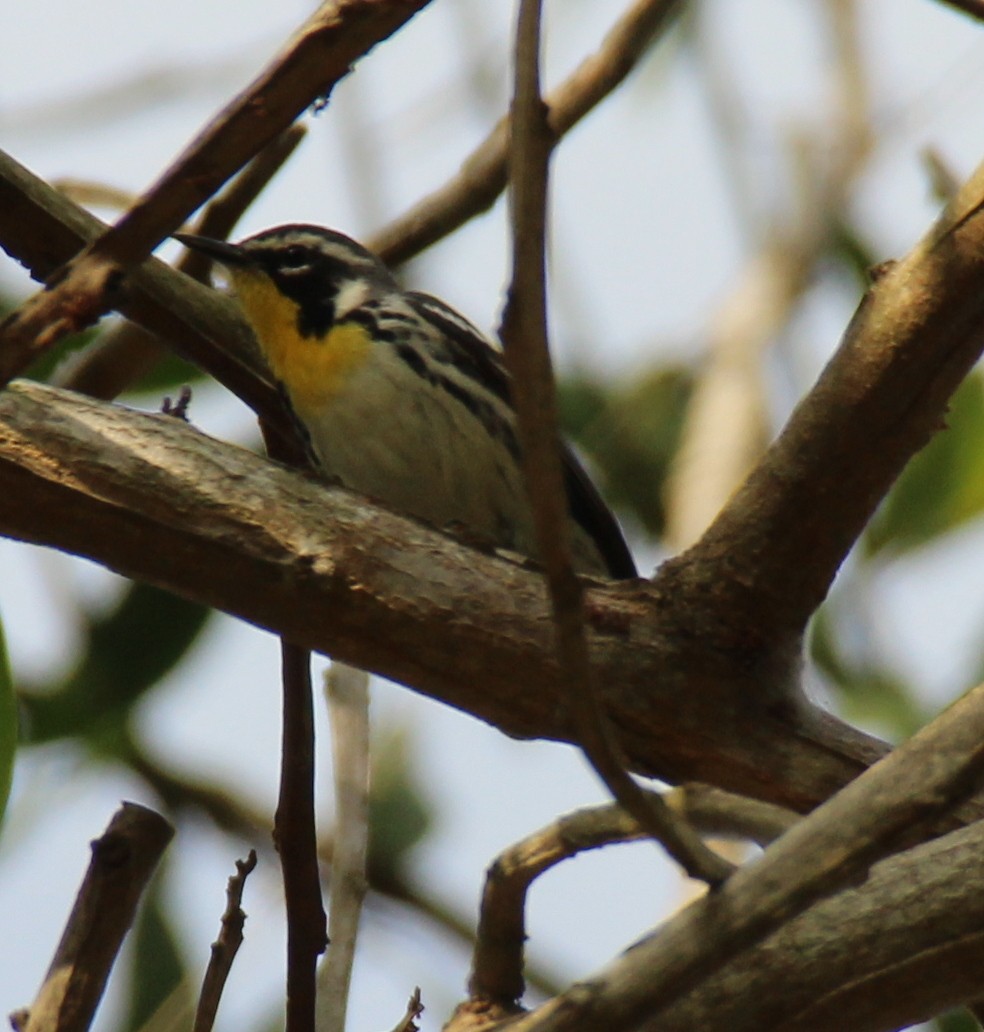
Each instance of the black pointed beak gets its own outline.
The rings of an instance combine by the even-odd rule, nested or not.
[[[228,242],[198,235],[182,233],[173,233],[172,237],[191,250],[208,257],[228,267],[248,265],[248,259],[242,247]]]

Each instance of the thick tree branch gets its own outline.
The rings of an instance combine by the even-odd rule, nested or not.
[[[756,619],[739,630],[774,643],[779,636],[797,636],[825,596],[837,570],[876,507],[906,463],[942,425],[948,399],[980,355],[984,342],[984,175],[983,165],[952,201],[937,224],[907,257],[892,266],[876,281],[853,318],[842,343],[816,385],[796,409],[780,436],[698,544],[665,568],[668,579],[696,593],[706,592],[710,615],[753,610]]]
[[[941,229],[877,283],[855,319],[843,348],[783,434],[699,546],[661,568],[656,584],[601,588],[588,598],[596,628],[590,643],[600,689],[633,769],[674,780],[701,780],[804,810],[825,798],[881,753],[880,745],[789,697],[795,686],[801,627],[881,492],[940,421],[948,395],[984,343],[984,221],[969,214],[984,191],[981,172],[957,198]],[[87,443],[74,440],[82,410],[67,399],[32,402],[22,389],[4,397],[4,419],[11,419],[1,475],[15,489],[0,494],[0,522],[7,533],[89,554],[113,567],[203,599],[358,665],[369,666],[491,720],[513,734],[567,738],[570,731],[557,715],[558,677],[547,655],[540,587],[520,570],[486,562],[404,522],[342,517],[318,537],[326,568],[355,571],[349,580],[310,578],[305,562],[295,554],[294,586],[310,603],[300,607],[296,593],[281,590],[289,545],[274,553],[251,505],[268,515],[281,487],[259,477],[268,494],[244,493],[214,461],[217,445],[188,451],[175,469],[172,454],[132,451],[143,423],[113,409],[86,408]],[[179,337],[186,329],[206,357],[223,354],[216,341],[236,339],[245,352],[244,326],[227,301],[151,261],[134,274],[132,305]],[[44,258],[63,223],[42,216],[49,199],[31,178],[9,162],[0,178],[0,230],[13,250]],[[208,517],[197,508],[205,488],[260,566],[251,570],[239,550],[208,585],[201,582],[228,544],[208,538]],[[397,527],[452,567],[465,603],[436,581],[439,569],[401,553],[399,577],[390,579]],[[295,531],[286,530],[301,555],[311,554],[300,528],[344,496],[312,489],[321,500],[290,513]],[[276,394],[240,360],[229,363],[258,405],[276,406]],[[25,194],[51,235],[31,232],[28,218],[8,213]],[[191,564],[149,553],[141,541],[166,538]],[[187,494],[165,515],[152,493],[162,488]],[[77,482],[76,471],[86,463],[95,470],[92,495]],[[537,691],[517,688],[515,670],[527,669]],[[406,595],[414,580],[427,602],[414,608]],[[123,441],[100,439],[101,430],[126,427]],[[70,498],[78,517],[67,526],[60,509]],[[437,626],[443,633],[430,649],[420,637]],[[347,589],[365,577],[374,583],[374,591]],[[76,226],[81,216],[68,205],[67,222]],[[115,536],[105,528],[122,524],[131,530]],[[500,613],[504,635],[489,632]]]
[[[352,495],[199,434],[175,419],[140,414],[34,384],[17,383],[0,396],[0,533],[91,557],[117,571],[168,588],[282,634],[290,640],[395,679],[486,719],[512,735],[571,739],[559,701],[566,688],[552,659],[551,624],[541,576],[474,550],[412,521],[389,514]],[[884,751],[879,744],[827,717],[794,707],[764,709],[746,704],[770,670],[746,666],[742,653],[719,652],[680,623],[689,601],[664,594],[658,582],[594,585],[588,594],[589,645],[599,691],[634,770],[675,780],[701,780],[803,810],[823,800]]]
[[[984,684],[975,689],[902,746],[777,840],[758,861],[740,868],[721,888],[697,901],[591,979],[573,987],[511,1027],[517,1032],[563,1032],[601,1028],[611,1032],[640,1028],[750,948],[756,946],[815,903],[866,878],[872,864],[925,836],[942,815],[977,789],[984,777]]]
[[[876,864],[867,881],[818,904],[705,981],[699,989],[639,1027],[647,1032],[691,1032],[695,1029],[727,1028],[729,1032],[751,1032],[781,1028],[785,1032],[872,1032],[912,1026],[980,995],[984,965],[984,875],[980,859],[984,845],[984,824],[978,823]]]

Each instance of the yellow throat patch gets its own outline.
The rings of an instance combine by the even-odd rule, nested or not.
[[[337,325],[322,337],[301,335],[298,326],[299,304],[280,291],[266,274],[252,269],[229,269],[239,301],[252,327],[272,372],[284,384],[296,408],[316,408],[327,402],[343,388],[349,376],[365,363],[373,346],[372,340],[365,327],[354,322]]]

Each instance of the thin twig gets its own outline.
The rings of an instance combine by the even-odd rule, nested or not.
[[[110,401],[136,380],[150,371],[167,352],[158,337],[137,324],[127,321],[110,330],[95,344],[59,368],[50,382],[94,397]],[[305,127],[296,124],[284,132],[254,158],[206,207],[192,232],[225,240],[242,215],[291,155],[306,134]],[[174,268],[200,281],[206,281],[211,262],[187,248]]]
[[[748,840],[764,847],[785,833],[801,819],[800,815],[786,808],[704,784],[690,783],[661,794],[668,807],[681,814],[689,823],[703,834]]]
[[[392,1032],[418,1032],[419,1028],[415,1019],[419,1017],[425,1009],[421,1001],[421,993],[419,987],[415,988],[408,1001],[406,1011],[403,1017],[392,1030]]]
[[[402,25],[429,0],[332,0],[321,5],[269,66],[208,125],[122,219],[68,264],[47,287],[24,303],[0,327],[0,387],[66,334],[87,327],[116,304],[124,272],[142,260],[245,163],[283,131],[315,100],[324,100],[336,84],[369,49]]]
[[[249,842],[269,835],[269,821],[267,816],[233,797],[227,789],[172,773],[137,748],[130,764],[170,808],[177,810],[191,809],[223,830]],[[435,892],[417,885],[387,864],[378,864],[367,867],[370,899],[386,900],[407,908],[417,918],[433,923],[450,940],[468,951],[473,950],[475,940],[474,917],[470,911],[458,909]],[[526,963],[527,984],[545,997],[556,995],[561,989],[559,981],[541,967]],[[331,871],[334,859],[333,837],[322,834],[319,838],[319,854],[322,870]],[[743,828],[736,833],[757,841],[756,835]],[[767,810],[776,809],[768,804],[758,804]],[[672,792],[667,797],[670,801],[676,793]]]
[[[92,857],[61,939],[37,997],[27,1013],[21,1012],[11,1018],[19,1032],[86,1032],[91,1022],[122,942],[133,920],[139,900],[173,834],[173,827],[157,813],[135,803],[124,803],[113,817],[102,836],[92,842]]]
[[[619,803],[647,827],[689,874],[713,885],[722,882],[733,866],[705,846],[685,822],[664,807],[661,800],[650,800],[630,777],[592,683],[591,663],[584,627],[584,590],[572,567],[569,526],[557,428],[557,403],[547,340],[545,270],[546,197],[549,159],[553,141],[539,89],[539,1],[525,0],[520,6],[516,48],[516,78],[512,114],[513,137],[510,158],[510,192],[513,226],[513,271],[501,331],[512,381],[528,493],[531,499],[539,558],[543,564],[550,593],[558,659],[568,684],[568,705],[577,738],[594,770]]]
[[[286,1032],[314,1032],[317,962],[327,943],[318,864],[314,806],[314,724],[309,652],[282,639],[283,695],[283,725],[280,792],[275,820],[274,838],[282,865],[287,919],[287,987]]]
[[[585,851],[617,843],[635,841],[650,834],[642,824],[616,804],[578,810],[560,818],[501,853],[488,868],[482,900],[469,989],[471,999],[482,999],[507,1008],[521,998],[525,990],[523,954],[527,937],[525,915],[527,894],[535,879],[554,866]],[[798,822],[799,816],[783,809],[700,784],[675,789],[662,796],[666,804],[704,832],[748,837],[765,846]],[[646,792],[650,799],[658,793]]]
[[[200,993],[193,1026],[193,1032],[211,1032],[223,990],[237,952],[243,940],[243,932],[246,916],[241,907],[246,878],[256,868],[257,858],[255,850],[250,850],[247,860],[236,860],[236,873],[228,879],[226,894],[226,907],[222,916],[219,936],[212,945],[210,957]]]
[[[194,282],[155,258],[130,273],[127,292],[119,304],[120,313],[169,342],[176,352],[213,376],[269,422],[276,422],[278,437],[292,433],[280,396],[257,358],[258,351],[246,319],[233,300]],[[35,279],[50,277],[76,252],[109,230],[105,224],[64,197],[9,156],[0,151],[0,236],[5,250],[28,267]]]
[[[407,261],[491,206],[506,188],[511,128],[510,116],[505,116],[490,134],[463,162],[459,173],[368,240],[368,246],[389,265],[397,265]],[[601,101],[619,86],[647,52],[682,4],[682,0],[636,0],[606,35],[597,52],[591,55],[557,88],[547,98],[549,128],[558,140]]]
[[[369,830],[369,675],[364,671],[333,662],[324,682],[330,714],[336,811],[335,829],[332,852],[329,933],[332,944],[318,971],[317,1032],[344,1032],[347,1006],[361,911],[367,887],[367,857]]]

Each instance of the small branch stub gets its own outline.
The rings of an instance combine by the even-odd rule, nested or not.
[[[123,803],[100,838],[93,841],[90,863],[46,977],[29,1011],[16,1013],[11,1020],[20,1032],[87,1032],[123,940],[133,921],[139,900],[173,834],[173,827],[157,813],[135,803]]]

